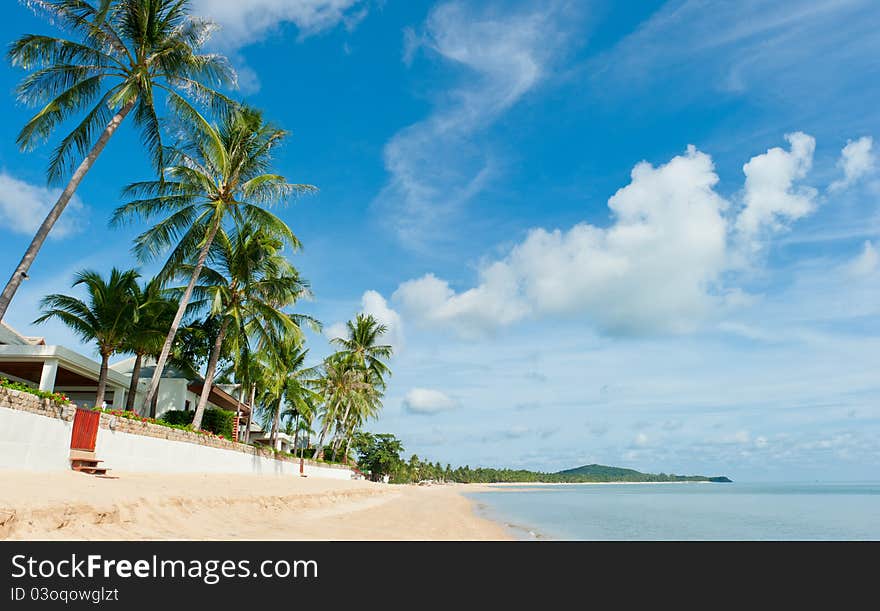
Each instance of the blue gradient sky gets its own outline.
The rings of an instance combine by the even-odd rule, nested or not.
[[[223,25],[215,43],[240,69],[241,95],[294,134],[276,160],[281,174],[322,189],[280,211],[306,246],[294,259],[317,296],[301,308],[324,321],[328,336],[357,311],[370,311],[391,325],[396,354],[384,414],[371,428],[396,433],[412,453],[443,462],[559,469],[595,461],[653,471],[724,474],[741,479],[866,479],[880,467],[880,293],[877,245],[880,214],[876,151],[880,90],[880,7],[869,0],[768,2],[424,2],[337,0],[193,0],[195,9]],[[129,252],[131,237],[143,227],[109,231],[106,222],[124,184],[151,175],[133,127],[126,124],[114,138],[41,254],[6,319],[20,330],[77,348],[79,342],[60,325],[32,326],[40,296],[67,288],[75,270],[136,265]],[[0,68],[0,111],[0,248],[9,273],[52,200],[43,177],[51,145],[23,155],[14,140],[29,114],[11,95],[20,72]],[[25,32],[54,31],[22,6],[8,7],[0,36],[6,42]],[[330,350],[325,336],[309,336],[316,359]]]

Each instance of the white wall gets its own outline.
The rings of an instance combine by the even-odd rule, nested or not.
[[[70,469],[69,456],[72,423],[58,419],[6,408],[0,408],[0,468],[36,471],[58,471]]]
[[[194,473],[228,473],[297,476],[299,472],[299,463],[280,461],[231,450],[226,450],[189,443],[148,437],[99,428],[95,453],[97,458],[103,460],[103,466],[122,472]],[[69,454],[71,423],[58,419],[0,407],[0,468],[46,471],[69,470]],[[303,470],[310,477],[337,479],[351,479],[351,470],[308,465]]]

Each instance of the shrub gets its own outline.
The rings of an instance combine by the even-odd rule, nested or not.
[[[204,411],[202,422],[202,429],[224,437],[231,440],[233,437],[234,412],[220,409],[209,408]],[[183,410],[170,410],[165,412],[160,416],[160,420],[172,425],[183,426],[187,426],[191,424],[193,420],[195,412]]]
[[[56,403],[62,405],[66,405],[70,404],[70,398],[59,392],[50,392],[37,389],[23,383],[11,381],[5,378],[0,378],[0,386],[9,389],[28,393],[43,399],[51,399]]]

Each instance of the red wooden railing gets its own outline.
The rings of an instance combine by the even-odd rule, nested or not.
[[[100,412],[78,408],[75,414],[71,438],[71,449],[87,451],[93,452],[95,450],[96,440],[100,419]]]

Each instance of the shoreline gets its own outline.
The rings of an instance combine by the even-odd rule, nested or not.
[[[373,482],[291,477],[202,474],[187,475],[116,473],[114,478],[98,478],[74,472],[52,473],[0,471],[0,540],[456,540],[510,540],[515,538],[499,523],[479,515],[474,501],[466,496],[464,485],[418,486],[378,484]],[[480,491],[483,486],[468,487],[467,491]]]

